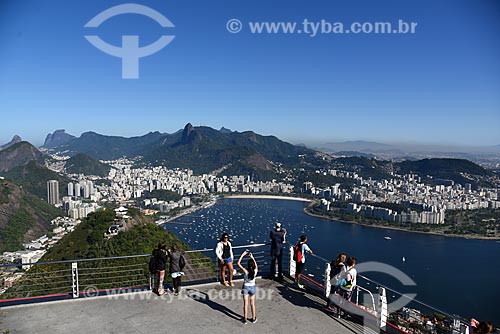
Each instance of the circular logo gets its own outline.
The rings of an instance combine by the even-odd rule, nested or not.
[[[226,26],[227,30],[231,33],[239,33],[242,29],[243,25],[241,21],[237,19],[231,19],[227,22]]]
[[[98,289],[94,286],[91,285],[86,287],[85,288],[83,291],[83,295],[85,298],[88,297],[94,297],[98,295]]]

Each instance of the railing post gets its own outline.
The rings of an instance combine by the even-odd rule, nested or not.
[[[220,270],[221,266],[219,260],[217,256],[215,256],[215,260],[216,274],[216,282],[223,283],[222,280],[221,272]],[[220,280],[219,278],[220,276]]]
[[[327,262],[325,267],[324,278],[324,293],[326,298],[328,298],[330,294],[331,289],[331,285],[330,278],[331,267],[330,263]]]
[[[458,319],[454,319],[453,322],[452,330],[452,334],[469,334],[469,326],[463,323]]]
[[[289,251],[289,274],[292,279],[295,277],[296,269],[296,265],[294,259],[293,261],[294,251],[294,247],[292,246],[290,246]]]
[[[77,262],[73,262],[71,265],[72,277],[72,296],[73,298],[77,298],[79,297],[79,293],[78,274],[78,267]]]
[[[384,331],[386,328],[387,319],[388,313],[388,308],[387,304],[386,289],[382,287],[379,287],[379,309],[378,316],[379,328],[383,329]]]

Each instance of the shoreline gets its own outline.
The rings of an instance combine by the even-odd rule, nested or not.
[[[458,238],[474,240],[500,241],[500,238],[496,237],[489,237],[469,235],[445,234],[443,233],[433,232],[415,231],[397,227],[390,226],[376,225],[371,225],[360,223],[360,222],[344,220],[327,216],[324,216],[312,213],[308,211],[309,206],[303,209],[304,213],[310,216],[318,218],[327,219],[333,221],[344,223],[359,225],[364,227],[368,227],[398,231],[402,232],[415,233],[427,235],[439,236],[453,238]]]
[[[248,199],[272,199],[285,200],[289,200],[307,202],[312,202],[312,200],[307,199],[299,197],[284,196],[264,195],[228,195],[230,196],[226,196],[222,197],[225,198]]]
[[[175,220],[179,218],[193,213],[200,210],[211,206],[217,203],[221,199],[265,199],[288,200],[298,201],[310,203],[313,201],[304,198],[287,196],[262,195],[226,195],[228,196],[223,196],[215,198],[210,201],[201,203],[200,205],[184,210],[173,216],[167,219],[158,226],[161,226],[170,223]]]

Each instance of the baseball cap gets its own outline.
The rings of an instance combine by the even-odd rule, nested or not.
[[[279,222],[277,222],[275,226],[277,228],[281,228],[281,223]]]

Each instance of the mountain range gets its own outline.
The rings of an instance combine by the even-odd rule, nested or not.
[[[188,123],[184,128],[171,134],[167,134],[156,131],[140,136],[130,138],[104,135],[93,132],[87,132],[78,137],[68,134],[63,130],[58,130],[47,136],[44,150],[72,156],[64,163],[66,173],[106,176],[111,167],[97,160],[111,160],[123,157],[133,158],[139,166],[160,165],[170,168],[190,168],[197,174],[215,172],[220,175],[251,175],[254,180],[262,180],[281,179],[286,175],[302,180],[322,169],[341,169],[355,172],[366,178],[392,178],[391,173],[414,173],[429,179],[447,179],[464,184],[469,183],[480,185],[477,179],[491,177],[493,173],[465,159],[429,159],[397,161],[375,159],[373,154],[344,150],[345,156],[335,158],[324,153],[302,146],[298,146],[287,143],[273,136],[263,136],[251,131],[239,132],[223,128],[219,130],[203,126],[195,127]],[[46,195],[46,180],[51,179],[58,179],[62,188],[70,181],[60,174],[46,168],[49,157],[27,142],[20,142],[0,151],[0,175],[4,175],[43,199]],[[370,146],[371,142],[350,142],[343,147],[352,149]],[[380,150],[388,147],[384,144],[378,144]],[[286,174],[280,174],[286,170],[290,171]]]
[[[197,173],[208,173],[220,168],[235,165],[247,170],[255,169],[266,170],[272,170],[274,162],[290,165],[300,165],[304,160],[304,155],[311,159],[318,155],[316,151],[284,142],[273,136],[262,136],[251,131],[241,132],[232,131],[224,128],[217,130],[207,127],[194,127],[189,123],[183,129],[172,134],[166,134],[158,132],[151,132],[143,136],[127,138],[123,137],[101,135],[94,132],[87,132],[60,145],[52,147],[54,150],[72,155],[82,153],[99,160],[109,160],[124,157],[142,157],[142,162],[146,164],[159,165],[161,164],[171,168],[191,168]]]
[[[336,157],[302,146],[292,145],[273,136],[263,136],[251,131],[239,132],[223,128],[218,130],[203,126],[195,127],[188,123],[183,129],[171,134],[152,132],[142,136],[128,138],[102,135],[94,132],[87,132],[78,137],[68,134],[62,129],[48,135],[42,151],[17,136],[0,150],[0,176],[6,178],[1,180],[0,195],[0,250],[17,248],[24,241],[48,230],[48,220],[61,212],[45,203],[47,191],[46,184],[50,179],[59,180],[60,194],[64,194],[67,184],[71,181],[65,174],[51,170],[47,166],[61,164],[43,152],[58,152],[71,157],[64,162],[63,169],[66,173],[105,176],[109,174],[110,166],[97,160],[111,160],[122,157],[134,158],[137,164],[144,166],[161,165],[171,168],[190,168],[197,174],[215,172],[219,175],[251,175],[254,180],[294,180],[298,190],[306,180],[318,186],[328,186],[335,183],[346,182],[345,187],[353,186],[352,179],[340,179],[319,170],[337,169],[355,172],[365,178],[381,179],[394,177],[393,173],[404,174],[411,173],[418,174],[427,183],[441,182],[445,178],[462,184],[471,183],[475,189],[480,186],[490,187],[496,174],[470,161],[462,159],[428,159],[397,161],[375,159],[371,153],[358,154],[354,151],[342,151],[346,156]],[[342,148],[352,150],[360,148],[368,151],[369,142],[351,142]],[[388,149],[382,143],[378,149]]]

